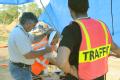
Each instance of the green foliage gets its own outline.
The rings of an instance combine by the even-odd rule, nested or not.
[[[27,5],[26,9],[28,10],[26,11],[33,12],[37,17],[41,14],[42,10],[39,8],[38,8],[37,4],[33,3],[29,3],[31,4]]]
[[[5,6],[4,9],[5,10],[0,11],[0,24],[10,24],[14,19],[18,17],[19,13],[18,12],[18,7],[16,6],[11,6],[13,5],[9,6]]]
[[[42,11],[40,8],[38,8],[37,4],[33,3],[27,3],[29,4],[18,5],[20,6],[14,5],[2,5],[2,7],[0,7],[1,8],[3,8],[3,10],[0,10],[0,24],[10,24],[14,19],[18,18],[19,14],[23,12],[27,12],[25,11],[30,12],[32,12],[38,17]]]

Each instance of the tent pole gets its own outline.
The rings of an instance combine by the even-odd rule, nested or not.
[[[55,29],[56,30],[58,31],[53,22],[52,21],[52,20],[48,12],[46,11],[45,10],[45,8],[41,0],[40,1],[40,2],[42,6],[42,8],[43,8],[46,13],[48,17],[52,24],[52,25]]]
[[[112,26],[112,36],[114,36],[114,24],[113,11],[113,3],[112,2],[114,1],[111,0],[111,14]]]

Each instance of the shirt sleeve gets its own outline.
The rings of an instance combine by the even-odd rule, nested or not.
[[[80,43],[82,38],[81,35],[81,31],[79,26],[76,22],[72,22],[71,24],[65,27],[62,33],[62,39],[60,43],[60,46],[63,46],[67,47],[72,51],[74,46],[75,46]]]
[[[18,31],[14,36],[15,46],[16,44],[16,46],[19,51],[19,53],[20,51],[22,55],[24,55],[31,51],[32,49],[31,42],[31,38],[30,40],[29,36],[25,35],[24,32],[20,31]]]

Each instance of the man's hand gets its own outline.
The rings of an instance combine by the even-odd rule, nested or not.
[[[50,45],[46,45],[45,48],[47,53],[53,52],[52,51],[52,49]]]
[[[70,74],[76,77],[77,79],[78,77],[77,68],[76,70],[75,66],[71,66],[72,70]]]
[[[120,58],[120,49],[112,40],[112,44],[111,48],[112,54],[111,52],[110,56],[114,56],[115,57]]]
[[[115,56],[114,57],[120,58],[120,54],[117,54],[113,52],[109,55],[111,56]]]

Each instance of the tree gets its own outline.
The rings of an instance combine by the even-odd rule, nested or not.
[[[18,17],[21,12],[27,12],[25,11],[33,12],[37,17],[41,14],[42,10],[39,8],[38,8],[37,4],[33,3],[27,3],[29,4],[24,4],[19,6],[15,5],[2,5],[2,7],[0,7],[0,8],[4,8],[5,9],[0,10],[0,15],[1,13],[0,18],[0,24],[10,24],[13,20],[14,22],[14,19],[18,18]]]
[[[37,17],[41,14],[42,10],[43,9],[41,9],[36,5],[38,4],[32,3],[28,3],[30,4],[26,6],[27,11],[33,12]]]
[[[12,6],[7,5],[3,5],[4,7],[5,8],[1,11],[0,12],[1,16],[0,14],[0,24],[10,24],[14,19],[18,17],[19,14],[17,10],[18,10],[18,6],[13,5],[15,6],[11,5]]]

